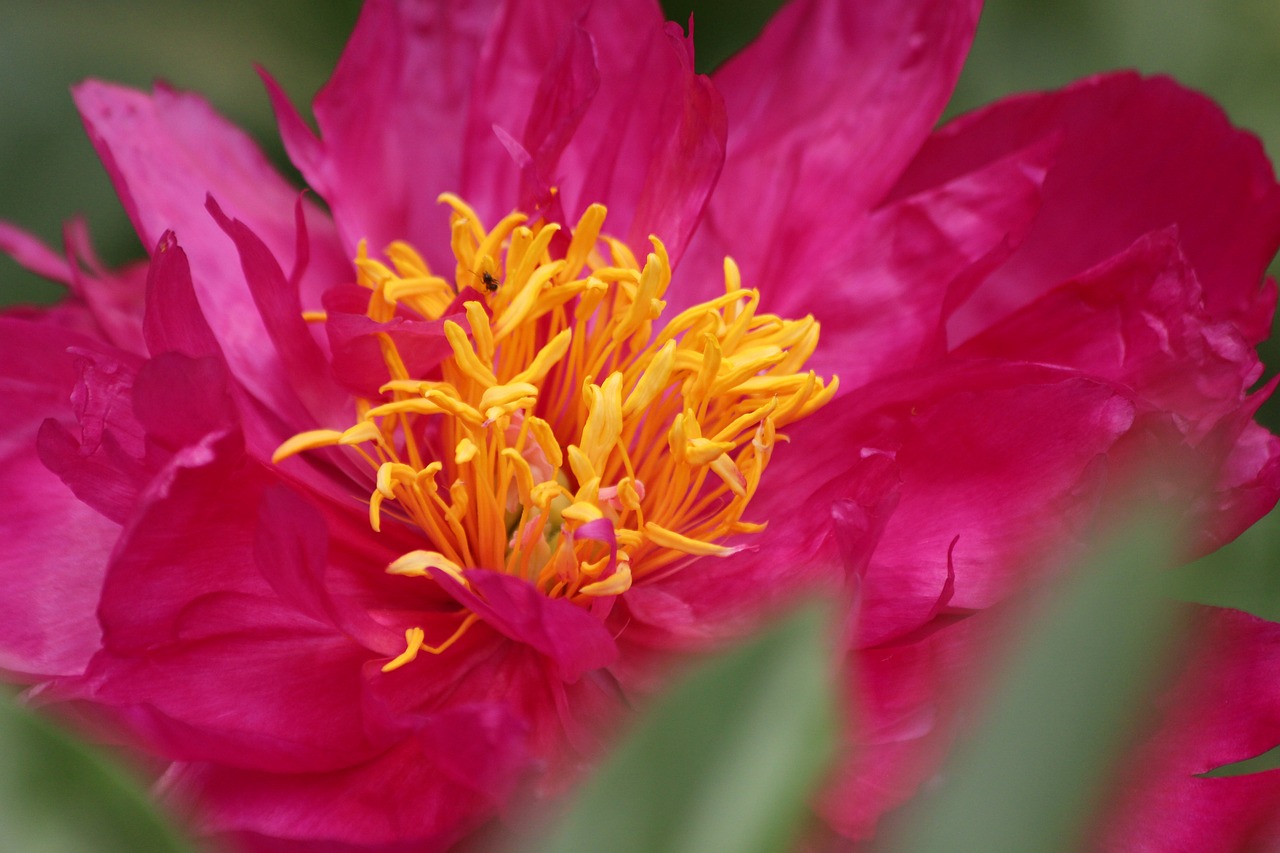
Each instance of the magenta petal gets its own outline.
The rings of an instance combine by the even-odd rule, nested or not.
[[[784,6],[758,40],[720,69],[712,79],[724,96],[730,127],[726,166],[694,247],[713,264],[728,253],[740,263],[748,282],[787,281],[806,265],[806,258],[840,242],[884,196],[928,134],[949,97],[974,32],[980,3],[951,0],[913,0],[896,3],[851,3],[840,0],[805,0]]]
[[[893,202],[873,212],[851,237],[801,260],[802,287],[768,280],[759,282],[769,310],[785,316],[814,315],[822,324],[822,344],[807,366],[822,375],[835,373],[845,390],[855,389],[876,376],[931,360],[945,352],[945,321],[955,307],[1017,248],[1039,210],[1041,185],[1055,149],[1051,140],[1017,152],[948,183]]]
[[[281,486],[273,486],[265,492],[260,508],[254,547],[254,556],[259,570],[284,602],[318,622],[333,626],[383,654],[397,655],[403,642],[402,633],[377,625],[358,602],[340,588],[328,576],[329,532],[320,513],[291,490]]]
[[[91,343],[56,327],[0,317],[0,395],[5,403],[0,409],[0,464],[9,479],[0,493],[0,517],[5,520],[6,546],[0,550],[0,579],[6,591],[0,598],[0,669],[24,680],[79,673],[98,646],[100,631],[94,614],[106,560],[120,527],[80,501],[36,456],[36,435],[43,419],[52,414],[70,420],[73,414],[68,394],[76,379],[75,357],[66,351],[68,343]]]
[[[482,216],[494,221],[518,205],[528,212],[543,210],[551,201],[550,188],[560,180],[558,161],[600,88],[594,39],[577,22],[579,3],[550,1],[505,5],[487,36],[475,74],[462,152],[461,191]]]
[[[334,288],[325,294],[324,303],[327,314],[325,329],[329,339],[335,376],[348,390],[370,399],[377,399],[381,394],[379,388],[391,378],[378,337],[385,335],[392,339],[410,376],[428,376],[452,351],[444,334],[443,322],[448,316],[432,321],[426,321],[402,312],[384,324],[370,318],[364,313],[368,304],[368,291],[354,286]]]
[[[548,597],[523,580],[493,571],[469,570],[464,574],[471,588],[466,588],[444,572],[432,571],[432,577],[448,594],[506,637],[530,646],[550,659],[564,682],[575,682],[586,672],[609,665],[617,656],[617,648],[611,635],[597,619],[568,601]]]
[[[448,211],[434,202],[439,191],[459,189],[461,147],[458,129],[464,125],[469,93],[484,34],[494,16],[491,4],[419,3],[378,0],[364,5],[357,26],[331,79],[315,98],[313,109],[321,135],[319,142],[304,131],[276,97],[286,147],[306,179],[329,203],[348,254],[352,254],[359,239],[366,238],[375,251],[400,238],[420,248],[434,269],[451,269],[455,261],[438,235],[448,233]],[[428,143],[430,156],[422,156]],[[257,224],[245,218],[260,234]]]
[[[727,123],[723,99],[707,77],[694,74],[692,42],[676,24],[662,22],[660,13],[653,5],[639,4],[593,4],[585,22],[597,44],[602,87],[587,121],[562,158],[563,183],[570,218],[594,201],[609,205],[611,220],[633,247],[644,247],[651,233],[661,236],[673,263],[679,263],[724,165]]]
[[[1258,755],[1276,746],[1280,735],[1280,684],[1274,676],[1280,669],[1280,626],[1239,612],[1205,609],[1197,636],[1204,641],[1174,687],[1159,703],[1163,719],[1153,736],[1134,757],[1124,763],[1120,788],[1110,799],[1109,816],[1095,842],[1101,850],[1194,850],[1209,853],[1275,849],[1280,842],[1280,770],[1223,778],[1199,778],[1199,774]]]
[[[1250,346],[1232,325],[1212,321],[1204,314],[1201,290],[1194,271],[1182,255],[1176,233],[1166,231],[1144,236],[1115,258],[1060,286],[975,336],[956,351],[964,356],[1010,358],[1067,366],[1124,384],[1155,407],[1178,414],[1191,441],[1198,441],[1220,418],[1239,408],[1245,391],[1259,376],[1262,368]]]
[[[185,252],[178,244],[172,231],[166,231],[160,238],[148,269],[146,307],[142,331],[149,350],[154,356],[166,352],[177,352],[194,358],[209,357],[221,358],[221,349],[200,308],[192,282],[190,265]]]
[[[133,387],[133,404],[135,415],[146,430],[149,438],[171,451],[196,443],[211,433],[233,431],[237,422],[237,414],[229,392],[227,371],[221,358],[209,357],[194,359],[170,351],[151,359],[140,368]]]
[[[243,451],[237,436],[214,436],[180,450],[149,486],[113,554],[99,610],[107,647],[120,651],[138,651],[175,640],[181,613],[190,602],[205,594],[233,591],[269,597],[272,590],[253,565],[252,538],[256,527],[257,505],[266,477],[252,465],[243,465]]]
[[[443,851],[495,810],[511,793],[525,762],[524,727],[499,705],[481,704],[457,706],[419,719],[417,733],[372,760],[345,770],[328,773],[294,774],[255,773],[214,766],[186,767],[175,781],[175,794],[199,798],[202,829],[213,832],[246,831],[278,836],[369,845],[415,840],[414,851]]]
[[[206,196],[213,193],[230,215],[247,222],[279,258],[292,258],[296,244],[294,209],[297,193],[275,171],[248,137],[224,121],[201,98],[160,87],[151,95],[91,80],[75,88],[74,95],[90,136],[114,183],[145,247],[157,246],[164,231],[174,231],[189,257],[194,283],[207,319],[235,375],[259,398],[272,401],[280,370],[277,359],[263,357],[260,342],[265,335],[237,257],[204,207]],[[312,204],[309,217],[311,244],[308,280],[328,284],[349,273],[350,265],[337,246],[332,229]],[[317,296],[321,287],[313,283],[308,290]]]
[[[139,494],[160,462],[148,446],[143,425],[138,422],[133,405],[133,387],[137,374],[137,359],[126,354],[76,348],[74,365],[79,377],[71,394],[72,407],[79,429],[75,435],[56,418],[47,419],[40,427],[36,448],[43,463],[70,487],[80,500],[117,522],[125,523]]]
[[[208,760],[239,768],[319,773],[366,759],[372,750],[361,715],[362,665],[369,653],[338,633],[309,631],[277,609],[270,622],[206,637],[186,637],[133,656],[102,652],[92,663],[81,694],[107,706],[106,714],[128,728],[151,751],[175,760]],[[239,601],[229,612],[244,614],[246,607]]]
[[[48,279],[64,284],[70,284],[72,279],[70,267],[66,259],[56,254],[34,235],[8,223],[0,221],[0,253],[7,255],[27,270]]]
[[[1280,241],[1280,189],[1258,139],[1231,127],[1219,106],[1165,78],[1142,79],[1130,73],[1092,78],[1058,92],[1012,98],[950,123],[930,139],[895,192],[904,193],[936,184],[1049,135],[1061,135],[1060,156],[1045,184],[1044,211],[1023,246],[958,315],[953,328],[961,341],[1048,289],[1120,252],[1145,233],[1176,226],[1185,253],[1204,288],[1209,317],[1236,323],[1251,344],[1266,336],[1275,289],[1258,284]]]
[[[244,275],[270,341],[279,357],[284,375],[291,378],[306,377],[306,382],[293,381],[289,383],[291,393],[277,400],[277,410],[284,401],[297,398],[318,421],[328,421],[341,406],[344,410],[348,400],[330,380],[330,370],[325,356],[302,317],[303,306],[295,281],[286,278],[271,250],[245,223],[227,216],[211,195],[206,202],[207,209],[236,247]],[[306,226],[302,203],[299,199],[295,219],[298,228],[297,263],[305,265],[307,255]],[[295,426],[307,423],[306,414],[289,418]]]

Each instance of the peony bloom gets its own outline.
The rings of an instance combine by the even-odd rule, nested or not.
[[[69,286],[59,307],[0,315],[5,503],[0,669],[161,762],[160,787],[193,804],[199,828],[254,849],[446,848],[501,811],[519,787],[547,797],[577,779],[631,699],[653,689],[666,657],[739,634],[801,591],[838,585],[858,588],[847,665],[859,685],[857,749],[817,807],[837,833],[859,840],[928,777],[945,728],[939,715],[968,667],[974,620],[1079,545],[1140,462],[1159,454],[1196,473],[1160,491],[1204,552],[1227,542],[1272,507],[1280,494],[1280,442],[1251,420],[1269,388],[1251,394],[1277,291],[1262,275],[1280,240],[1280,190],[1257,141],[1233,129],[1215,105],[1167,80],[1117,74],[1000,103],[934,130],[977,24],[975,0],[914,0],[893,4],[798,0],[711,79],[693,74],[691,41],[651,3],[479,3],[372,0],[314,109],[315,134],[267,77],[286,149],[314,195],[299,192],[199,97],[159,87],[150,95],[91,80],[74,91],[88,131],[151,258],[143,268],[102,270],[75,232],[65,260],[6,225],[0,241],[19,262]],[[1211,831],[1223,789],[1261,817],[1280,782],[1191,779],[1190,775],[1261,750],[1277,703],[1251,693],[1246,725],[1199,707],[1157,739],[1208,728],[1203,755],[1161,764],[1156,785],[1141,779],[1108,838],[1155,837],[1175,800],[1194,831]],[[1213,650],[1259,663],[1228,670],[1197,662],[1234,692],[1276,655],[1276,631],[1232,614]]]

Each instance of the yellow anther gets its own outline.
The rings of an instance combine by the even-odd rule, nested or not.
[[[484,414],[486,421],[492,421],[504,415],[510,414],[518,409],[529,409],[537,402],[538,386],[521,381],[487,388],[480,400],[479,407]]]
[[[504,448],[501,452],[501,457],[506,460],[516,479],[519,500],[522,505],[528,506],[533,504],[532,496],[535,488],[532,472],[528,463],[521,454],[512,448]]]
[[[562,515],[565,519],[581,524],[597,520],[603,517],[603,512],[593,503],[582,501],[578,501],[563,510]]]
[[[487,388],[497,385],[498,381],[490,367],[480,360],[472,346],[470,339],[458,324],[450,320],[446,320],[443,325],[446,338],[454,354],[454,357],[459,368],[467,378]]]
[[[563,465],[563,454],[560,446],[549,423],[539,417],[529,416],[527,420],[530,431],[543,454],[551,466],[558,469]]]
[[[396,575],[421,577],[429,574],[428,569],[437,569],[446,573],[464,586],[470,586],[462,573],[461,567],[438,552],[423,550],[415,550],[406,553],[388,565],[386,569],[387,573]]]
[[[385,462],[379,468],[377,474],[377,491],[385,498],[392,499],[396,497],[394,489],[397,483],[404,482],[415,485],[417,471],[409,465],[397,462]]]
[[[605,579],[588,584],[580,588],[579,593],[595,597],[618,595],[628,590],[632,583],[632,576],[630,568],[626,563],[620,563],[614,573]]]
[[[636,386],[626,398],[622,411],[623,417],[631,417],[642,411],[668,388],[672,370],[675,361],[676,345],[674,341],[667,341],[661,348],[641,374]]]
[[[414,627],[406,630],[406,650],[382,667],[381,671],[385,673],[393,671],[416,659],[419,651],[423,645],[425,634],[422,628]]]
[[[470,438],[464,437],[456,445],[454,458],[456,465],[463,465],[473,460],[478,452],[478,447]]]
[[[318,429],[300,433],[291,437],[281,444],[274,452],[272,456],[272,464],[277,464],[284,459],[305,451],[338,444],[344,434],[340,431],[325,429]]]
[[[620,438],[622,427],[622,404],[621,397],[622,373],[614,372],[609,375],[602,386],[588,385],[585,391],[589,414],[582,431],[581,449],[597,471],[604,470],[609,455]]]
[[[700,437],[689,439],[685,448],[684,457],[690,464],[700,466],[709,464],[733,448],[733,444],[729,442],[719,442]]]
[[[687,554],[699,556],[723,556],[733,553],[736,549],[701,540],[691,538],[665,528],[653,522],[647,522],[644,527],[644,531],[647,537],[652,543],[661,547]]]
[[[564,329],[543,347],[534,358],[528,368],[515,375],[512,379],[511,383],[540,383],[546,376],[550,369],[562,359],[568,351],[572,334],[570,329]]]

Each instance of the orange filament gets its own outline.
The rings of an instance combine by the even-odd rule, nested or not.
[[[405,554],[386,568],[389,573],[428,578],[441,571],[466,586],[464,569],[486,569],[521,577],[547,595],[582,604],[623,593],[634,583],[702,557],[732,554],[724,539],[764,528],[742,520],[783,428],[829,402],[837,388],[802,368],[818,342],[818,322],[757,313],[759,292],[742,288],[737,266],[725,258],[725,293],[659,324],[672,271],[663,244],[655,237],[642,265],[627,245],[601,234],[606,208],[591,205],[570,234],[555,240],[561,227],[512,213],[487,232],[473,210],[454,195],[439,197],[451,207],[452,248],[458,263],[451,279],[435,275],[409,245],[396,241],[385,251],[390,266],[369,257],[362,242],[356,259],[357,283],[371,290],[367,313],[374,321],[389,321],[399,307],[431,320],[440,319],[463,291],[476,296],[442,323],[451,354],[433,377],[410,376],[390,336],[379,336],[389,377],[378,399],[357,399],[354,426],[301,432],[280,445],[273,460],[336,444],[350,447],[371,465],[370,524],[376,532],[387,515],[422,530],[425,548]],[[418,628],[407,633],[406,651],[383,668],[395,670],[423,651],[438,654],[458,639],[477,617],[464,611],[459,629],[433,647]]]

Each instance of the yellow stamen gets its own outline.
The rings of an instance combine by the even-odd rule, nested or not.
[[[562,228],[514,213],[487,230],[471,206],[446,193],[439,198],[452,209],[449,239],[456,261],[453,282],[436,275],[412,246],[393,242],[381,263],[360,243],[355,261],[355,281],[370,291],[368,317],[382,323],[404,309],[441,324],[449,355],[430,376],[412,376],[389,334],[378,337],[388,376],[375,398],[357,400],[351,426],[302,432],[279,445],[273,460],[330,447],[350,447],[370,465],[369,518],[374,531],[392,523],[418,529],[425,545],[388,564],[386,572],[424,580],[441,571],[468,589],[464,568],[504,572],[525,579],[546,595],[579,603],[622,594],[658,571],[689,570],[697,558],[732,554],[739,549],[723,540],[764,529],[743,518],[785,425],[808,415],[834,397],[837,381],[825,382],[803,366],[818,344],[818,324],[810,317],[792,321],[760,312],[759,291],[743,288],[737,264],[725,259],[725,293],[661,321],[673,275],[665,246],[655,237],[641,264],[628,246],[601,233],[606,209],[592,204],[566,237],[552,240]],[[468,612],[450,637],[432,647],[419,627],[406,632],[406,651],[382,667],[390,673],[425,651],[436,655],[455,643],[479,617]],[[463,291],[481,294],[456,313],[444,316]],[[307,312],[309,322],[324,321],[324,312]]]

